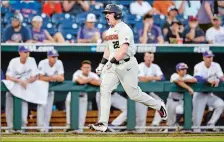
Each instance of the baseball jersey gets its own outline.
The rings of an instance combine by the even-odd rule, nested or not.
[[[73,82],[77,82],[76,81],[78,77],[79,76],[85,79],[89,78],[98,79],[99,80],[100,79],[98,75],[96,73],[90,72],[89,71],[88,77],[84,76],[82,71],[81,70],[77,70],[73,75]]]
[[[169,98],[176,99],[180,99],[178,100],[183,99],[183,94],[176,92],[170,92],[169,94]],[[175,73],[174,73],[171,75],[170,82],[174,82],[180,78],[179,74]],[[181,78],[183,81],[187,79],[193,79],[194,77],[188,74],[185,75],[185,76]]]
[[[223,72],[220,65],[218,64],[220,63],[212,62],[210,67],[208,69],[205,65],[204,61],[201,62],[195,65],[194,70],[194,76],[200,76],[204,78],[204,79],[215,78],[221,78],[223,76]]]
[[[160,67],[156,64],[152,63],[149,67],[146,66],[144,62],[143,62],[139,64],[139,70],[138,77],[143,76],[162,76],[163,74]]]
[[[57,60],[53,66],[51,67],[49,63],[49,60],[47,59],[43,59],[45,60],[41,60],[38,66],[39,70],[39,74],[47,76],[59,75],[64,74],[64,68],[61,60]]]
[[[131,29],[128,25],[123,22],[119,22],[119,23],[114,26],[115,27],[110,27],[106,32],[104,41],[107,45],[107,48],[109,48],[110,54],[109,60],[110,59],[112,59],[122,44],[128,43],[129,45],[128,50],[124,58],[125,59],[134,56],[135,52],[136,52],[136,48],[134,44],[134,40],[133,33]]]
[[[32,57],[28,57],[26,62],[23,65],[20,61],[20,57],[16,57],[11,60],[7,69],[6,75],[12,77],[23,80],[26,80],[30,78],[31,77],[38,75],[38,71],[36,62],[34,58]]]

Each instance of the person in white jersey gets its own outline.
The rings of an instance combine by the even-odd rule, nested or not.
[[[48,82],[63,82],[64,80],[64,69],[62,61],[58,59],[58,55],[59,57],[58,50],[54,49],[47,52],[47,59],[42,60],[40,61],[38,66],[39,72],[39,80],[45,81]],[[54,93],[53,91],[49,91],[46,105],[38,105],[37,108],[37,125],[44,128],[38,129],[42,132],[48,132],[49,129],[48,129],[51,117],[53,103],[54,101]]]
[[[133,100],[144,104],[160,112],[162,119],[167,120],[167,113],[164,102],[160,100],[156,100],[147,94],[143,92],[138,85],[138,63],[134,55],[136,51],[136,48],[134,44],[134,40],[133,33],[131,29],[128,25],[121,21],[122,11],[118,5],[114,4],[108,4],[103,12],[108,23],[111,27],[106,32],[105,42],[107,46],[104,51],[103,59],[97,68],[96,71],[99,75],[102,71],[103,76],[102,81],[100,88],[101,97],[100,120],[95,124],[90,124],[89,128],[94,130],[103,132],[108,131],[108,122],[110,110],[111,100],[111,92],[121,83],[125,91],[129,97]]]
[[[101,81],[100,80],[99,76],[96,73],[92,72],[91,71],[91,62],[88,60],[83,60],[81,64],[81,68],[74,73],[72,81],[81,85],[88,84],[90,84],[96,86],[100,86]],[[88,94],[85,92],[80,92],[79,95],[79,130],[76,131],[79,132],[83,132],[83,126],[84,128],[86,118],[88,101]],[[68,127],[70,127],[70,112],[71,96],[71,92],[69,92],[69,94],[67,96],[65,104],[66,104],[66,122]]]
[[[212,107],[214,110],[213,114],[211,118],[206,125],[210,126],[214,126],[217,121],[222,113],[224,109],[224,101],[220,98],[211,92],[195,92],[193,98],[193,126],[200,126],[202,121],[203,115],[205,108],[206,104],[208,107]],[[213,59],[214,55],[211,51],[207,51],[203,53],[203,61],[195,65],[194,70],[194,77],[197,78],[198,82],[205,82],[203,83],[209,84],[213,87],[217,87],[218,86],[220,81],[224,81],[224,79],[223,72],[219,63],[213,62]],[[198,129],[194,129],[195,132],[199,132],[202,130]]]
[[[144,62],[140,63],[139,65],[139,69],[138,78],[140,82],[149,82],[160,81],[164,79],[163,73],[158,65],[153,63],[154,59],[154,53],[148,52],[147,51],[144,55]],[[141,127],[145,127],[146,125],[147,111],[148,113],[148,106],[145,105],[137,102],[136,105],[136,126]],[[159,123],[161,120],[160,116],[157,111],[156,111],[152,125],[159,125]],[[148,94],[157,100],[162,100],[160,97],[153,92],[151,92]],[[146,130],[144,129],[137,129],[138,132],[143,132]]]
[[[36,81],[38,73],[37,65],[35,60],[33,57],[29,57],[30,53],[29,49],[27,47],[23,46],[20,46],[18,47],[19,57],[14,58],[11,60],[7,69],[6,76],[6,80],[9,80],[15,82],[15,83],[19,83],[22,87],[26,88],[26,86],[30,83],[34,83],[32,82]],[[13,127],[13,97],[11,93],[7,91],[6,96],[6,119],[7,125],[10,129],[9,128],[9,132],[11,132]],[[28,108],[28,104],[27,102],[23,100],[22,103],[22,127],[25,127],[27,123]]]
[[[167,120],[168,126],[173,126],[177,125],[178,127],[181,118],[182,118],[184,111],[184,105],[183,98],[183,94],[179,92],[170,92],[168,97],[167,100],[167,105],[166,103],[167,110],[169,115]],[[170,82],[176,83],[179,86],[186,89],[192,95],[193,95],[194,91],[187,83],[196,83],[197,81],[198,80],[189,74],[187,74],[188,65],[182,62],[176,65],[176,73],[174,73],[171,75]]]

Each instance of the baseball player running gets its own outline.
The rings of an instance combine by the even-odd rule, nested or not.
[[[100,84],[101,82],[99,77],[96,73],[92,72],[91,71],[91,65],[92,63],[88,60],[84,60],[81,64],[81,70],[77,70],[73,75],[73,77],[72,81],[82,85],[86,84],[90,84],[96,86],[100,86]],[[83,132],[83,128],[85,124],[86,117],[87,111],[88,98],[88,94],[85,92],[80,92],[79,97],[79,132]],[[70,110],[71,96],[71,92],[68,93],[66,100],[66,118],[67,126],[70,126]]]
[[[29,49],[24,46],[20,46],[18,47],[19,57],[14,58],[10,61],[6,74],[6,79],[12,81],[16,83],[19,83],[22,87],[26,88],[26,87],[29,83],[33,83],[37,78],[38,72],[37,65],[35,59],[31,57],[29,57],[30,53]],[[9,132],[13,131],[12,130],[13,124],[13,97],[11,93],[7,91],[6,96],[6,118],[7,124],[10,129]],[[28,104],[26,101],[22,101],[22,127],[26,126],[27,122],[28,108]]]
[[[158,81],[163,80],[163,74],[159,66],[158,65],[153,63],[154,59],[154,53],[146,52],[144,55],[144,62],[140,63],[139,65],[139,69],[138,78],[140,82],[147,82]],[[137,102],[136,105],[136,126],[141,127],[147,126],[146,125],[146,121],[148,109],[148,106],[145,105]],[[152,125],[159,125],[159,124],[161,120],[160,116],[157,111],[156,111]],[[157,100],[162,100],[160,97],[153,92],[151,92],[148,94]],[[139,129],[136,131],[140,132],[144,132],[146,130],[144,129]]]
[[[112,4],[108,4],[103,12],[108,23],[111,27],[107,30],[105,39],[104,39],[107,46],[104,51],[103,59],[97,68],[96,71],[99,75],[102,71],[103,75],[102,82],[100,87],[101,99],[100,118],[98,123],[89,125],[89,128],[94,130],[103,132],[108,131],[108,122],[110,110],[111,98],[111,92],[117,87],[119,83],[121,83],[125,91],[129,97],[133,100],[144,104],[158,111],[163,119],[166,120],[167,118],[167,112],[164,103],[160,100],[156,100],[142,91],[138,85],[138,64],[136,59],[134,56],[136,50],[134,43],[133,33],[129,26],[120,20],[122,15],[122,11],[118,5]]]
[[[47,59],[41,60],[38,66],[39,72],[39,80],[40,80],[48,82],[63,82],[64,80],[64,68],[61,60],[58,59],[59,54],[58,54],[57,50],[53,49],[53,50],[48,51],[47,55]],[[48,132],[48,129],[51,117],[52,109],[54,98],[54,93],[53,91],[49,91],[46,105],[38,105],[37,108],[37,125],[40,127],[44,127],[39,130],[42,132]]]
[[[200,126],[202,121],[203,114],[205,109],[206,104],[210,107],[214,108],[214,110],[213,114],[211,118],[206,125],[210,126],[214,126],[217,121],[222,113],[224,109],[224,103],[222,99],[215,95],[211,92],[196,92],[193,97],[193,126]],[[195,65],[194,70],[194,75],[196,79],[197,77],[198,82],[203,82],[207,84],[207,83],[216,88],[219,84],[219,80],[224,81],[224,78],[223,73],[220,64],[213,61],[214,54],[210,51],[207,51],[203,53],[203,61]],[[194,129],[195,132],[200,132],[200,129]]]
[[[179,125],[179,122],[182,117],[184,112],[183,105],[183,94],[178,92],[170,92],[168,97],[167,100],[167,105],[166,103],[167,110],[169,115],[167,121],[169,126]],[[193,95],[194,92],[192,88],[188,85],[185,83],[196,83],[197,81],[197,79],[187,73],[188,66],[184,63],[178,63],[176,66],[176,73],[174,73],[171,75],[170,82],[174,82],[175,83],[179,86],[184,88],[188,90],[191,95]]]

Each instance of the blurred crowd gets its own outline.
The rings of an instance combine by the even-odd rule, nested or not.
[[[101,43],[104,38],[104,32],[109,28],[102,12],[105,5],[109,3],[114,3],[119,4],[123,12],[122,19],[133,29],[135,41],[137,43],[169,43],[173,44],[192,43],[209,43],[220,44],[224,43],[224,30],[222,25],[224,9],[224,1],[210,0],[201,0],[195,1],[191,0],[181,1],[175,1],[169,0],[165,1],[149,0],[139,0],[121,1],[115,0],[111,1],[91,0],[88,1],[84,0],[54,1],[35,0],[20,0],[16,1],[10,0],[1,2],[1,13],[2,19],[1,24],[2,42],[13,42],[18,43],[25,42],[38,43],[36,42],[51,43],[57,42],[60,43]]]

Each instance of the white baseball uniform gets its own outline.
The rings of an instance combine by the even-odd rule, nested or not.
[[[175,124],[176,120],[176,117],[179,113],[180,115],[184,113],[183,104],[184,106],[183,97],[184,94],[176,92],[170,92],[168,97],[167,100],[167,105],[166,103],[167,110],[169,114],[168,116],[168,120],[167,121],[169,126],[173,126]],[[179,74],[178,73],[174,73],[171,75],[170,82],[174,83],[172,82],[174,82],[180,78]],[[183,81],[187,79],[193,79],[194,77],[188,74],[185,75],[185,76],[181,78]]]
[[[23,65],[20,61],[20,57],[15,57],[17,58],[14,58],[10,61],[6,74],[8,76],[23,80],[26,80],[30,78],[31,77],[38,75],[38,71],[36,62],[34,58],[30,57],[28,57],[26,62]],[[13,126],[13,97],[11,93],[7,91],[6,96],[6,119],[8,127],[12,128]],[[26,126],[27,122],[28,108],[28,104],[26,101],[22,101],[22,127]]]
[[[160,110],[162,103],[160,100],[156,100],[142,91],[138,85],[138,64],[136,59],[134,56],[136,49],[134,44],[134,40],[133,33],[129,26],[123,22],[118,22],[114,27],[110,27],[106,32],[105,43],[106,43],[110,53],[109,60],[113,58],[115,54],[119,51],[120,46],[126,43],[130,45],[129,46],[126,54],[124,58],[125,59],[131,58],[128,62],[123,60],[119,61],[119,65],[115,64],[112,64],[112,67],[109,69],[106,68],[107,64],[105,65],[102,73],[104,74],[102,78],[102,82],[100,87],[101,97],[101,102],[100,117],[99,122],[102,123],[107,126],[108,124],[110,110],[111,102],[111,92],[121,83],[125,91],[130,98],[131,99],[138,102],[142,103],[157,110]]]
[[[206,104],[207,105],[210,107],[214,108],[214,112],[211,118],[208,123],[208,125],[215,125],[215,124],[219,118],[222,113],[224,109],[224,103],[222,99],[215,95],[211,92],[196,92],[193,96],[193,126],[200,126],[202,121],[203,114],[205,109]],[[194,76],[200,76],[204,78],[205,79],[215,78],[218,79],[223,76],[223,73],[221,68],[219,64],[215,62],[212,62],[210,67],[208,69],[205,65],[204,61],[201,62],[195,65],[194,70]],[[200,131],[200,129],[195,129],[195,131]]]
[[[87,112],[88,98],[87,93],[83,92],[80,92],[79,99],[79,132],[83,132],[83,128],[85,124],[86,116]],[[81,70],[77,70],[73,75],[73,82],[76,82],[78,77],[81,77],[85,79],[90,78],[96,79],[98,80],[100,79],[98,75],[97,74],[93,72],[89,72],[88,76],[84,76]],[[65,105],[66,103],[66,122],[69,127],[70,125],[70,109],[71,97],[71,93],[70,91],[68,95],[67,96],[66,101]]]
[[[163,74],[160,67],[156,64],[152,63],[148,68],[144,62],[143,62],[139,64],[139,70],[138,77],[153,76],[163,76]],[[148,108],[149,107],[141,103],[136,102],[136,126],[142,127],[146,126],[146,123]],[[155,113],[154,119],[152,123],[152,125],[159,125],[161,118],[157,111]],[[149,95],[153,97],[153,98],[157,100],[161,100],[161,98],[153,92],[150,92]],[[146,130],[144,129],[139,129],[136,131],[143,132]]]
[[[54,93],[53,91],[49,91],[47,100],[47,104],[45,105],[38,105],[37,108],[37,125],[40,127],[45,127],[40,131],[48,132],[48,129],[51,117],[52,109],[54,98]],[[58,59],[52,67],[50,66],[48,58],[40,61],[38,66],[39,72],[39,74],[50,77],[50,76],[59,75],[63,75],[64,73],[64,69],[62,61]]]
[[[114,126],[119,126],[124,123],[127,119],[127,99],[120,95],[119,93],[115,92],[111,95],[111,106],[112,106],[120,110],[122,112],[110,123]],[[100,93],[97,93],[96,96],[96,100],[98,108],[99,111],[100,109]],[[97,112],[99,113],[98,116],[100,116],[100,111]]]

